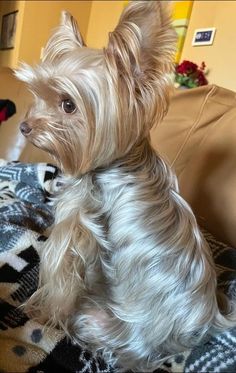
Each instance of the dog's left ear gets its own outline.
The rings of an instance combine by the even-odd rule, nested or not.
[[[153,1],[132,1],[125,9],[115,30],[110,33],[108,46],[106,51],[108,55],[114,57],[117,65],[124,73],[131,74],[133,78],[139,74],[148,76],[148,73],[160,72],[164,65],[173,65],[173,55],[175,50],[176,34],[172,26],[170,5],[169,1]]]
[[[44,49],[42,59],[43,61],[48,60],[52,61],[68,52],[73,50],[77,48],[85,47],[86,46],[84,42],[83,38],[80,32],[76,21],[74,17],[67,11],[63,11],[61,14],[61,23],[60,25],[53,34],[48,41]]]
[[[170,4],[168,1],[153,1],[133,1],[128,4],[123,13],[115,30],[109,36],[108,46],[105,50],[106,62],[112,77],[125,89],[129,91],[129,96],[139,101],[139,106],[143,102],[143,109],[147,114],[146,105],[147,102],[151,103],[162,102],[163,114],[166,110],[169,96],[168,89],[171,80],[170,77],[174,67],[174,55],[176,43],[176,34],[173,28],[172,24]],[[153,112],[157,111],[153,104]]]

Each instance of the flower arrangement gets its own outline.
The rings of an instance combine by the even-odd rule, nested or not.
[[[200,66],[190,61],[184,60],[183,62],[176,66],[175,71],[175,82],[177,87],[182,86],[189,88],[194,88],[200,86],[207,85],[208,83],[205,70],[206,66],[205,62],[202,62]]]

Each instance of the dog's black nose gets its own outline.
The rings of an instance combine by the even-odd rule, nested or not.
[[[27,135],[31,132],[32,128],[30,128],[29,124],[26,122],[22,122],[20,125],[20,130],[22,134],[26,136]]]

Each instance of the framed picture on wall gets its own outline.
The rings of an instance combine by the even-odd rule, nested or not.
[[[6,14],[2,16],[2,21],[0,39],[0,48],[1,50],[10,49],[14,48],[15,38],[16,31],[17,17],[18,10],[13,12]]]

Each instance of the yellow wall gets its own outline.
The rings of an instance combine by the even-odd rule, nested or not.
[[[101,48],[106,46],[108,38],[108,33],[114,30],[122,11],[127,2],[128,1],[116,1],[113,0],[109,1],[93,1],[89,22],[87,36],[87,42],[88,46],[95,48]]]
[[[236,19],[236,1],[194,1],[190,22],[181,58],[180,60],[187,59],[199,64],[204,60],[209,70],[209,74],[207,77],[210,82],[229,89],[236,91],[236,47],[235,49],[236,31],[235,25]],[[213,45],[209,46],[202,46],[194,47],[191,45],[195,28],[205,28],[207,27],[216,27],[216,32]]]
[[[36,1],[1,1],[0,16],[16,10],[18,10],[17,21],[17,27],[15,44],[15,48],[11,50],[0,51],[0,66],[5,67],[15,68],[19,61],[24,61],[30,64],[39,62],[41,49],[45,44],[50,34],[52,29],[58,25],[60,20],[60,14],[63,9],[67,10],[73,14],[80,24],[81,33],[86,37],[91,9],[92,1]]]
[[[178,63],[181,57],[181,55],[185,39],[191,13],[193,4],[193,1],[173,1],[173,23],[175,27],[178,36],[177,45],[177,51],[176,55],[175,60]]]
[[[60,15],[62,9],[69,11],[77,19],[82,35],[86,38],[90,13],[92,2],[88,1],[31,1],[25,1],[25,12],[22,33],[22,40],[19,55],[19,59],[31,64],[39,61],[41,49],[46,43],[51,33],[52,29],[59,25]]]

